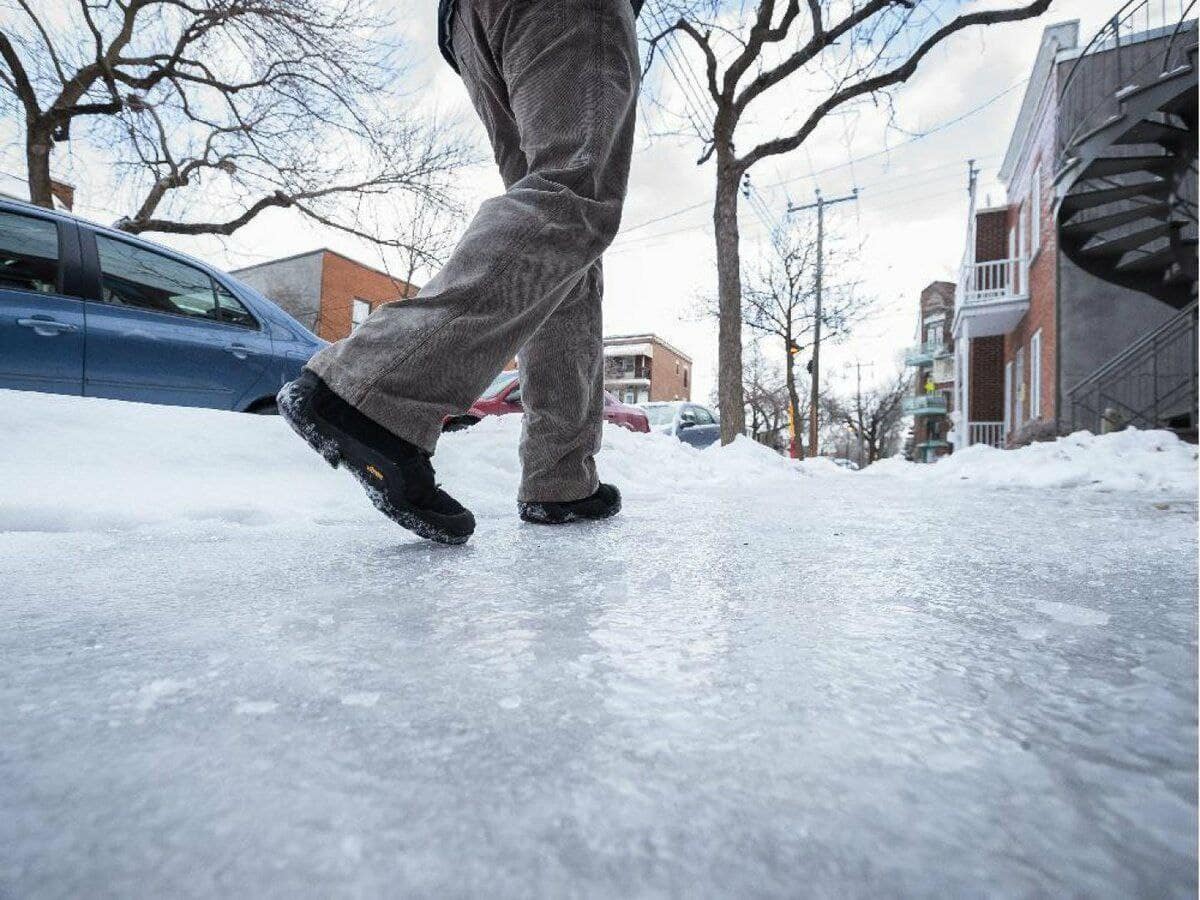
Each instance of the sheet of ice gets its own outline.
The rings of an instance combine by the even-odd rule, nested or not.
[[[698,452],[668,439],[610,431],[600,467],[626,494],[622,516],[593,526],[543,530],[515,519],[517,421],[495,420],[444,441],[438,475],[480,515],[477,537],[463,549],[428,546],[380,519],[345,474],[331,471],[273,419],[3,392],[0,396],[0,836],[0,896],[763,895],[981,895],[1194,896],[1196,889],[1196,530],[1193,450],[1147,435],[1072,440],[1061,459],[1050,445],[1006,455],[972,453],[932,467],[885,465],[863,473],[784,461],[749,443]],[[1097,478],[1038,475],[1037,467],[1108,473]],[[1120,456],[1128,478],[1095,460]],[[987,464],[1011,471],[988,484]]]

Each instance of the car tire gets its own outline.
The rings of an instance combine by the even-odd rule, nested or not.
[[[278,405],[273,401],[260,404],[246,411],[251,414],[260,415],[279,415]]]
[[[448,418],[443,425],[442,430],[445,433],[465,430],[476,424],[480,421],[477,417],[469,415],[461,415]]]

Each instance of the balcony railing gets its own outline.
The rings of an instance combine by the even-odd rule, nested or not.
[[[1023,257],[979,262],[965,265],[960,276],[960,304],[965,305],[990,303],[1027,298],[1028,294],[1028,263]]]
[[[925,394],[911,396],[904,398],[902,408],[904,413],[916,416],[927,415],[939,415],[947,413],[947,402],[945,396],[939,393]]]
[[[969,428],[969,445],[986,444],[1000,449],[1004,448],[1004,422],[971,422]]]
[[[918,344],[907,349],[905,353],[905,366],[916,367],[930,365],[934,359],[948,354],[945,343],[940,341]]]

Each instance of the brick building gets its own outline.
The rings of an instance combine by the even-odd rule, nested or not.
[[[1164,294],[1167,279],[1183,280],[1171,267],[1167,233],[1187,227],[1166,204],[1139,196],[1195,195],[1194,163],[1190,183],[1170,184],[1165,170],[1178,171],[1175,145],[1153,143],[1172,130],[1184,130],[1184,121],[1167,106],[1134,115],[1129,106],[1140,79],[1156,89],[1166,81],[1162,71],[1174,51],[1167,38],[1173,33],[1195,43],[1195,21],[1181,31],[1160,28],[1091,44],[1085,53],[1079,50],[1077,21],[1046,28],[999,174],[1007,201],[998,207],[978,208],[973,173],[966,242],[953,319],[956,378],[952,440],[957,447],[977,443],[1008,447],[1086,426],[1099,431],[1098,420],[1078,421],[1079,386],[1113,369],[1143,336],[1171,322],[1186,302],[1186,293]],[[1079,143],[1099,133],[1085,118],[1089,114],[1102,126],[1127,128],[1106,151],[1089,156]],[[1139,68],[1112,59],[1114,53],[1142,53],[1146,63]],[[1087,103],[1095,106],[1111,96],[1116,105],[1096,111],[1080,110],[1085,80]],[[1194,263],[1195,239],[1182,240]],[[1082,60],[1090,67],[1081,76],[1071,74]],[[1193,122],[1196,76],[1191,72]]]
[[[323,248],[306,253],[270,261],[236,270],[232,274],[272,300],[321,338],[332,341],[345,337],[378,306],[414,295],[418,288],[385,272],[328,249]]]
[[[691,400],[691,358],[654,334],[638,334],[604,338],[605,388],[626,403],[641,403],[657,401]]]
[[[917,329],[918,343],[906,351],[904,364],[915,369],[912,395],[905,399],[904,410],[914,417],[910,456],[916,462],[931,462],[951,451],[948,437],[950,429],[949,413],[953,411],[954,377],[952,328],[955,286],[952,282],[935,281],[921,291]]]

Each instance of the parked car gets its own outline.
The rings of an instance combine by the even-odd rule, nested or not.
[[[698,447],[708,446],[720,440],[720,426],[716,417],[708,407],[688,402],[674,401],[672,402],[654,402],[642,404],[653,431],[673,435],[685,443]]]
[[[469,427],[487,416],[523,413],[518,374],[514,369],[500,373],[483,395],[464,415],[448,417],[444,424],[444,430],[451,431]],[[604,417],[607,421],[635,432],[649,433],[651,427],[645,413],[636,407],[624,404],[605,391]]]
[[[158,245],[72,216],[16,201],[0,200],[0,388],[5,388],[262,413],[275,412],[275,394],[325,342],[255,290],[213,267]]]

